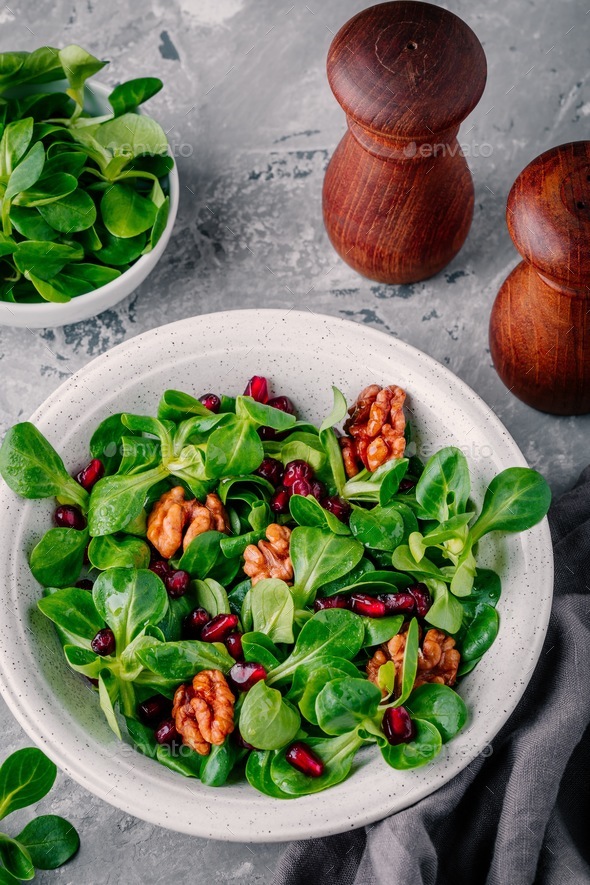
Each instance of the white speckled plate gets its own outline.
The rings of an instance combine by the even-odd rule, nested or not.
[[[27,553],[51,523],[51,502],[23,502],[4,486],[0,490],[0,546],[3,551],[3,584],[0,603],[0,672],[2,692],[14,714],[33,740],[67,773],[93,793],[116,806],[150,822],[191,834],[225,840],[276,841],[332,834],[366,824],[411,805],[444,784],[486,748],[521,698],[539,656],[550,612],[553,577],[550,535],[546,521],[521,536],[487,538],[482,546],[486,564],[495,567],[503,578],[503,595],[499,605],[501,628],[496,642],[477,669],[462,681],[460,690],[471,713],[466,728],[429,767],[407,772],[390,770],[370,748],[363,751],[349,780],[325,792],[291,801],[269,799],[243,784],[214,789],[173,773],[114,738],[103,717],[96,697],[81,678],[68,669],[50,623],[35,610],[40,591],[27,566]],[[338,385],[350,400],[368,382],[397,383],[406,388],[418,437],[418,453],[425,457],[447,443],[461,447],[469,458],[474,479],[474,497],[479,501],[490,477],[508,466],[526,464],[521,452],[495,415],[473,391],[431,358],[394,338],[352,323],[307,312],[248,310],[213,314],[185,320],[140,335],[96,359],[60,387],[31,418],[58,449],[72,472],[87,460],[87,443],[95,425],[113,411],[154,413],[161,392],[170,386],[198,394],[212,390],[239,394],[252,374],[269,375],[275,391],[290,395],[305,416],[319,422],[331,408],[331,383]]]

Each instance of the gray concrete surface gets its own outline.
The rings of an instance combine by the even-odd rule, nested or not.
[[[155,74],[165,80],[165,90],[149,105],[175,147],[182,184],[181,207],[172,240],[158,268],[137,292],[116,308],[84,323],[40,332],[0,328],[0,432],[30,414],[62,380],[104,350],[144,330],[197,313],[256,306],[309,308],[367,324],[421,347],[473,386],[507,425],[531,464],[549,477],[555,493],[567,489],[590,458],[590,418],[554,418],[532,411],[507,393],[491,366],[487,337],[488,314],[497,289],[517,259],[504,224],[505,197],[517,173],[538,153],[558,143],[587,138],[590,115],[590,11],[582,0],[452,0],[446,5],[472,25],[486,49],[489,68],[488,86],[479,105],[460,132],[475,179],[476,205],[473,228],[463,250],[442,275],[415,286],[387,287],[360,278],[338,259],[328,242],[321,221],[321,184],[326,163],[344,130],[344,118],[326,83],[324,61],[333,31],[366,4],[359,0],[279,0],[44,0],[23,0],[0,8],[0,50],[79,43],[112,63],[101,78],[112,84],[132,76]],[[281,846],[224,844],[176,835],[120,813],[60,775],[55,791],[38,808],[67,816],[83,836],[78,858],[58,872],[39,874],[37,881],[98,885],[173,882],[269,883]],[[30,742],[1,704],[1,757]]]

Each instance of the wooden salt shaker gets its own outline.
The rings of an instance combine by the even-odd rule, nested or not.
[[[490,344],[493,361],[502,380],[516,396],[536,409],[562,415],[590,413],[590,141],[561,145],[545,152],[530,163],[517,178],[509,194],[507,206],[507,223],[511,237],[524,260],[509,275],[499,292],[492,311],[490,327]]]
[[[363,275],[384,283],[412,283],[429,277],[443,269],[462,247],[472,221],[474,194],[470,171],[456,138],[460,124],[480,100],[486,81],[486,60],[481,44],[472,30],[453,13],[428,3],[399,0],[370,7],[350,19],[333,38],[326,65],[330,86],[347,116],[348,130],[334,153],[326,173],[323,192],[324,221],[333,246],[343,259]]]

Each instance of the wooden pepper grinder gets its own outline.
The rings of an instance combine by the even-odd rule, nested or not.
[[[460,250],[472,221],[474,194],[471,175],[456,137],[460,124],[480,100],[486,81],[486,60],[481,44],[472,30],[454,14],[430,3],[397,0],[370,7],[349,20],[333,38],[327,61],[328,80],[336,98],[347,114],[348,130],[334,153],[326,173],[323,192],[324,221],[333,246],[343,259],[361,274],[384,283],[410,283],[425,279],[440,271]]]
[[[524,259],[510,274],[499,291],[491,314],[490,333],[491,354],[499,375],[512,392],[526,403],[542,411],[564,415],[590,413],[590,141],[561,145],[541,154],[520,173],[510,192],[507,204],[507,224],[512,239]]]

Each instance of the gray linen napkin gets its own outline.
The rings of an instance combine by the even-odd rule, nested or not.
[[[492,755],[479,758],[449,783],[419,803],[372,826],[339,836],[291,843],[282,855],[273,881],[274,885],[333,883],[340,885],[478,885],[521,885],[536,883],[579,885],[590,883],[590,843],[587,826],[590,814],[590,471],[588,466],[573,489],[552,506],[549,516],[555,551],[555,595],[549,628],[541,657],[522,701],[492,744]]]

